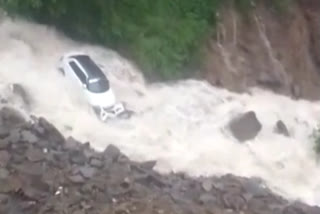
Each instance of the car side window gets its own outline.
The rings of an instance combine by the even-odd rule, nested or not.
[[[81,69],[79,68],[75,62],[72,61],[68,63],[70,64],[70,65],[75,72],[76,74],[80,79],[83,84],[87,81],[85,81],[85,76]]]

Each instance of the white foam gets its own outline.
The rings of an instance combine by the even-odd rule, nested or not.
[[[102,150],[111,143],[116,145],[131,158],[139,161],[154,159],[159,160],[156,169],[161,172],[182,171],[194,175],[209,175],[231,173],[242,176],[253,176],[262,177],[273,190],[288,198],[298,198],[310,204],[319,204],[320,170],[313,157],[309,135],[317,124],[320,113],[320,104],[303,101],[297,101],[258,89],[253,89],[252,95],[238,94],[213,87],[204,82],[192,80],[183,81],[172,84],[160,84],[146,85],[139,71],[127,61],[114,52],[100,47],[76,43],[58,34],[52,29],[23,21],[13,21],[5,18],[0,24],[0,80],[3,85],[14,82],[21,83],[30,91],[35,102],[31,113],[48,118],[67,136],[72,135],[82,141],[90,141],[94,148]],[[127,121],[116,121],[105,125],[98,121],[78,91],[70,87],[55,68],[58,59],[63,53],[76,50],[87,52],[104,67],[119,100],[127,102],[131,108],[137,112],[137,116]],[[233,138],[225,127],[232,116],[253,109],[263,125],[263,129],[256,139],[246,144],[240,144]],[[288,127],[293,137],[289,138],[273,133],[273,127],[280,118]],[[66,126],[73,127],[71,132]],[[3,95],[7,93],[0,88]]]

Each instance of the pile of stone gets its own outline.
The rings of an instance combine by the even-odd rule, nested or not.
[[[80,143],[71,137],[66,139],[57,129],[44,118],[34,118],[34,122],[26,122],[15,110],[4,107],[0,112],[0,213],[9,214],[124,214],[140,214],[149,213],[162,214],[173,213],[200,214],[204,213],[209,214],[241,213],[248,214],[320,214],[320,208],[297,202],[290,202],[274,194],[265,188],[261,187],[259,179],[249,179],[228,175],[220,177],[201,178],[191,178],[183,174],[177,174],[161,175],[152,169],[157,163],[153,161],[141,163],[133,162],[127,157],[115,146],[109,145],[104,152],[98,153],[91,149],[89,143]]]

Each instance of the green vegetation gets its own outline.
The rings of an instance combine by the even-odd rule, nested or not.
[[[320,127],[317,127],[313,132],[312,137],[313,142],[314,140],[314,149],[317,155],[320,157]]]
[[[18,14],[44,24],[51,24],[56,26],[63,31],[74,38],[106,45],[117,50],[121,50],[136,61],[147,74],[157,74],[157,76],[166,79],[178,78],[185,74],[185,67],[197,62],[200,57],[200,49],[208,34],[213,30],[217,20],[216,14],[224,4],[233,2],[233,0],[120,0],[85,0],[81,1],[77,0],[0,0],[0,6],[4,8],[12,14]],[[236,7],[244,11],[252,7],[253,3],[260,0],[234,0]],[[267,0],[277,7],[283,7],[286,3],[294,0]]]

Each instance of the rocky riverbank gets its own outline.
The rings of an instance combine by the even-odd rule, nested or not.
[[[263,214],[320,214],[320,208],[311,206],[298,202],[290,202],[274,194],[264,187],[259,179],[249,179],[228,175],[221,177],[199,178],[195,179],[182,174],[161,175],[152,169],[156,162],[137,163],[132,161],[113,145],[109,145],[104,152],[99,153],[92,150],[89,143],[80,143],[71,137],[65,139],[55,127],[44,118],[36,118],[32,121],[25,121],[19,113],[7,107],[3,107],[0,112],[0,213],[11,214],[49,214],[53,213],[62,214],[108,214],[150,213],[165,214],[169,213],[220,214],[228,213]]]

